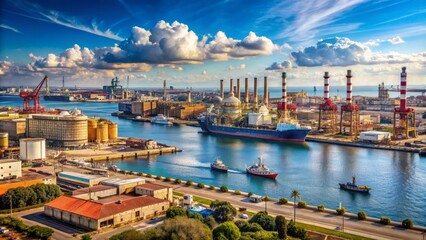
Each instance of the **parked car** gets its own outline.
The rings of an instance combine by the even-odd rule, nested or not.
[[[4,233],[2,234],[9,232],[9,230],[7,229],[0,229],[0,233]]]
[[[248,219],[248,215],[246,214],[241,214],[239,217],[242,219]]]

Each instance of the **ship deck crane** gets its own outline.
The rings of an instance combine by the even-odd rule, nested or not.
[[[43,79],[32,92],[20,92],[19,96],[24,100],[22,112],[25,113],[38,113],[42,111],[43,109],[40,105],[40,91],[44,83],[48,81],[48,77],[46,75]],[[30,106],[30,104],[32,100],[34,105],[33,107]]]

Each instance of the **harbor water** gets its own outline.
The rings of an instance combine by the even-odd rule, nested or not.
[[[159,142],[178,147],[182,152],[168,155],[152,156],[148,159],[123,160],[116,163],[119,168],[127,170],[148,173],[204,183],[205,185],[226,186],[230,188],[277,198],[285,197],[291,200],[290,194],[293,189],[298,189],[301,199],[311,205],[323,204],[328,208],[336,209],[340,203],[351,213],[365,211],[368,216],[376,217],[387,216],[396,221],[401,221],[406,218],[412,218],[415,224],[426,226],[426,158],[422,158],[416,153],[411,153],[350,147],[313,142],[301,143],[285,143],[212,136],[199,133],[199,128],[184,126],[166,126],[120,119],[109,114],[117,110],[117,103],[88,103],[46,102],[42,100],[42,105],[48,108],[72,109],[77,108],[90,117],[96,116],[106,118],[118,123],[120,136],[154,139]],[[245,174],[245,168],[256,162],[258,155],[262,155],[268,167],[279,174],[276,180],[267,179]],[[373,190],[368,194],[351,192],[339,189],[338,183],[344,183],[351,180],[354,174],[357,178],[357,184],[370,186]],[[209,166],[218,156],[230,169],[229,173],[212,172]],[[18,97],[4,97],[0,98],[0,106],[21,106],[22,100]]]

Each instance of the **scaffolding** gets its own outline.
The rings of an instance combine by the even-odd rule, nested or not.
[[[360,109],[358,105],[352,103],[352,80],[351,70],[347,70],[347,76],[346,74],[347,82],[347,91],[346,104],[341,106],[340,121],[340,134],[344,134],[352,136],[357,136],[359,132],[360,118],[359,111]]]
[[[319,109],[319,115],[318,128],[317,130],[321,132],[331,133],[335,133],[338,131],[337,126],[337,107],[335,103],[334,105],[329,97],[329,76],[328,72],[325,72],[324,79],[324,103],[320,104]]]

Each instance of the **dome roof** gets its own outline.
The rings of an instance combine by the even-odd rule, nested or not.
[[[215,103],[219,103],[222,102],[223,99],[219,96],[215,96],[212,101]]]
[[[269,111],[267,107],[264,105],[262,105],[259,109],[259,111],[258,112],[263,115],[269,115]]]
[[[221,103],[222,103],[222,106],[229,107],[239,107],[241,105],[241,101],[237,98],[235,97],[233,92],[231,92],[227,98],[223,99]]]

